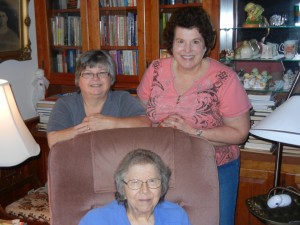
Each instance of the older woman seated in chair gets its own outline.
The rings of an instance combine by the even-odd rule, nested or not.
[[[163,200],[166,194],[169,186],[169,181],[171,174],[170,170],[158,155],[151,151],[139,149],[128,153],[122,161],[115,173],[114,177],[116,189],[116,200],[100,208],[96,208],[89,211],[82,219],[78,225],[96,225],[109,224],[113,225],[117,224],[121,225],[146,224],[152,225],[167,224],[189,225],[191,224],[187,215],[183,208],[174,203]]]

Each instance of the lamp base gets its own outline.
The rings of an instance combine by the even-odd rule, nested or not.
[[[250,198],[246,200],[246,204],[251,214],[252,214],[261,220],[265,223],[269,225],[300,225],[300,196],[296,194],[292,193],[287,193],[291,196],[292,200],[292,201],[291,205],[285,207],[271,208],[268,207],[267,202],[269,198],[268,194],[256,196]]]

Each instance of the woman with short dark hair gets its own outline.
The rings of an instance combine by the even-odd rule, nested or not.
[[[48,142],[50,149],[56,143],[60,141],[70,139],[80,134],[98,130],[119,128],[142,127],[150,126],[149,118],[145,115],[145,111],[137,99],[125,91],[112,91],[111,87],[114,83],[116,79],[116,73],[114,61],[108,53],[102,50],[91,50],[82,54],[77,62],[75,76],[75,84],[80,88],[80,92],[75,92],[59,98],[53,108],[48,122],[47,133]]]

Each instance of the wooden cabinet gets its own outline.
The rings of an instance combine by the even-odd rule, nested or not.
[[[72,57],[72,52],[83,52],[90,49],[103,49],[109,51],[116,51],[130,53],[137,53],[137,59],[136,66],[139,70],[131,75],[127,75],[123,73],[118,73],[114,89],[135,89],[138,85],[147,66],[153,59],[159,58],[159,52],[160,48],[159,39],[159,23],[160,13],[166,10],[173,10],[176,8],[185,6],[187,4],[160,5],[158,0],[137,0],[136,5],[130,6],[114,6],[101,5],[99,0],[80,0],[80,8],[70,9],[66,9],[60,6],[58,0],[35,0],[35,8],[37,39],[38,61],[39,67],[45,70],[45,75],[50,81],[50,87],[49,94],[60,92],[72,91],[74,86],[74,74],[70,68],[69,57],[76,58],[77,53]],[[128,43],[123,44],[117,43],[112,43],[108,44],[102,41],[105,32],[102,25],[106,19],[114,24],[119,24],[121,20],[127,19],[129,15],[133,15],[136,21],[135,25],[136,44]],[[72,16],[80,18],[80,44],[67,43],[69,37],[64,39],[62,43],[55,43],[53,33],[55,22],[56,19],[63,18],[65,27],[70,27],[69,20]],[[202,3],[191,3],[191,5],[196,6],[202,5],[209,13],[212,17],[217,31],[219,30],[219,0],[202,0]],[[210,55],[217,60],[218,54],[218,43]],[[63,63],[62,68],[58,69],[57,60],[59,54],[59,59],[63,56]],[[110,38],[119,39],[118,32],[124,32],[117,29],[116,33],[112,33]]]
[[[268,153],[256,153],[252,152],[242,151],[241,154],[241,163],[240,178],[238,196],[236,211],[236,225],[260,225],[264,224],[260,221],[248,211],[246,204],[246,199],[258,195],[267,194],[269,190],[273,187],[274,179],[275,156]],[[290,156],[283,156],[282,162],[281,173],[281,186],[292,186],[300,189],[300,157]]]

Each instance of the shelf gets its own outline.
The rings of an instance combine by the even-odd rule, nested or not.
[[[55,14],[64,13],[80,13],[80,9],[78,8],[75,8],[71,9],[50,9],[51,12]]]
[[[197,7],[203,3],[187,3],[185,4],[162,4],[160,5],[160,9],[175,9],[185,7],[188,5],[188,6]]]
[[[280,90],[276,90],[273,88],[263,89],[259,89],[252,88],[248,89],[244,89],[248,92],[252,91],[258,93],[256,92],[266,93],[270,92],[281,93],[288,93],[289,90],[285,90],[281,89]]]
[[[236,30],[253,30],[270,29],[300,29],[300,26],[270,26],[266,27],[232,27],[224,28],[220,28],[221,32],[223,29],[223,31]]]
[[[107,11],[135,11],[137,10],[137,6],[125,6],[127,7],[123,6],[125,7],[100,7],[99,10],[100,12]]]
[[[220,59],[220,62],[228,64],[231,62],[244,62],[242,61],[251,62],[277,62],[281,61],[286,62],[296,62],[300,61],[300,54],[297,54],[294,58],[290,59],[286,59],[283,54],[279,54],[279,55],[273,58],[267,59],[261,59],[260,57],[252,58],[234,59]]]

